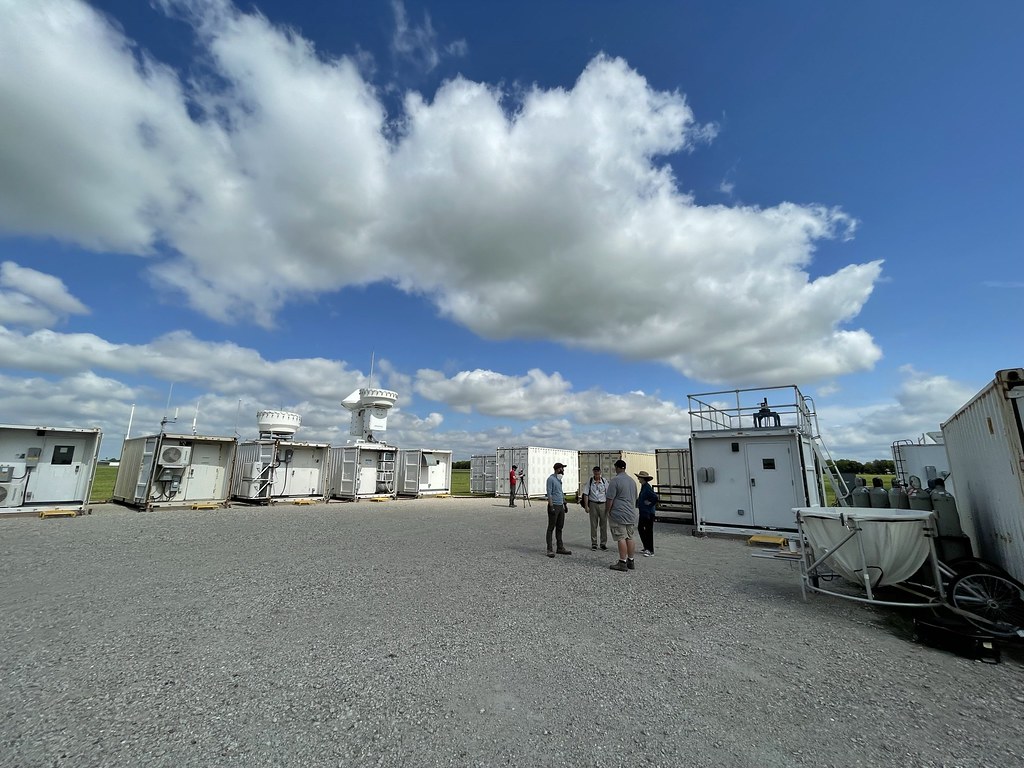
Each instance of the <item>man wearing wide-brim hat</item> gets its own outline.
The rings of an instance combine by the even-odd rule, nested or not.
[[[640,482],[640,488],[637,500],[637,507],[639,511],[638,532],[644,547],[642,554],[646,557],[654,557],[654,542],[653,529],[657,505],[659,498],[652,486],[653,477],[644,470],[635,475]]]

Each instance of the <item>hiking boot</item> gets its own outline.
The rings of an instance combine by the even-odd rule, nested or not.
[[[628,567],[626,563],[620,560],[613,564],[609,566],[609,570],[622,571],[627,571]]]
[[[555,554],[553,551],[549,550],[547,552],[547,557],[552,558],[556,557],[555,556]]]
[[[570,555],[573,553],[569,550],[563,547],[559,547],[556,549],[556,553],[560,555]]]
[[[654,555],[654,551],[645,550],[641,553],[646,557],[653,557]]]
[[[601,544],[600,547],[601,550],[607,550],[608,548],[606,544]]]
[[[627,561],[626,565],[628,570],[631,570],[635,569],[635,563],[633,558],[629,558]]]
[[[591,550],[596,551],[598,548],[597,544],[592,544]]]

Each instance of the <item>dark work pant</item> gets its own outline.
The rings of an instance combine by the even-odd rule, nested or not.
[[[552,505],[551,509],[548,513],[548,525],[546,535],[547,550],[552,550],[552,532],[555,532],[555,539],[558,549],[563,548],[562,534],[565,516],[565,505]]]
[[[638,523],[638,532],[645,550],[654,552],[654,539],[653,530],[655,518],[652,516],[640,515]]]
[[[516,493],[516,485],[513,484],[510,486],[509,505],[513,507]]]

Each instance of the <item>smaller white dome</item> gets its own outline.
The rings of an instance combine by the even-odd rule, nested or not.
[[[297,413],[274,410],[262,410],[257,412],[257,423],[259,432],[262,436],[266,434],[283,437],[290,437],[298,431],[301,423],[301,416]]]

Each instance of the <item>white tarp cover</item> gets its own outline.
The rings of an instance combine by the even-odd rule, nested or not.
[[[874,510],[860,510],[848,508],[833,511],[821,508],[794,508],[801,521],[803,532],[812,548],[816,559],[835,549],[857,524],[862,531],[839,548],[825,564],[848,580],[859,585],[864,586],[863,571],[866,567],[872,587],[898,584],[913,575],[925,562],[929,553],[929,538],[926,534],[935,527],[933,512],[911,512],[904,514]],[[858,536],[863,546],[863,561]]]

